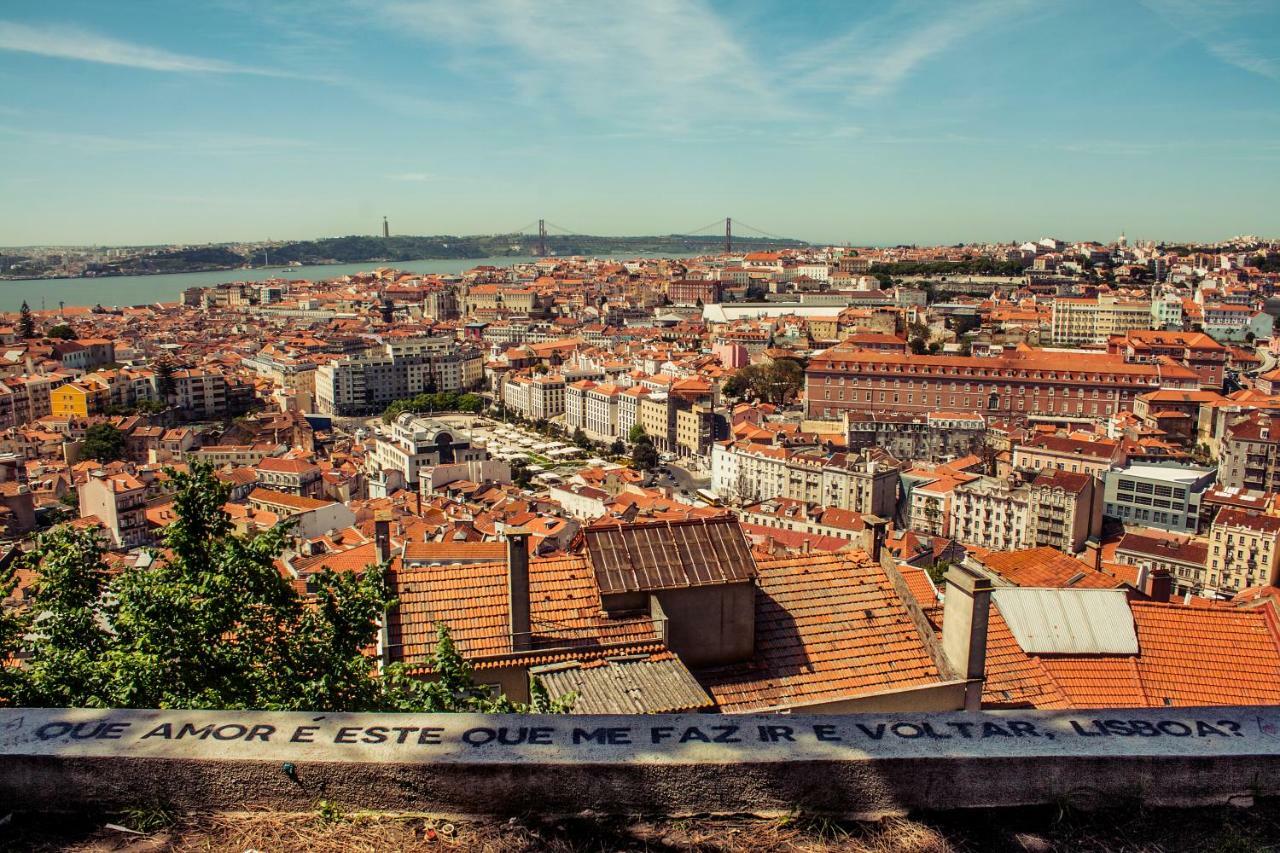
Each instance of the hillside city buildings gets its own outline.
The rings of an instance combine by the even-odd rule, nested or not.
[[[436,624],[444,624],[484,685],[525,702],[533,674],[556,696],[581,695],[577,713],[685,711],[825,713],[858,709],[1061,708],[1280,703],[1280,425],[1280,337],[1274,330],[1280,247],[1257,238],[1201,247],[1046,239],[1016,244],[884,248],[810,247],[675,259],[545,258],[451,274],[416,274],[385,268],[323,280],[288,279],[191,288],[160,304],[35,311],[36,334],[24,337],[14,314],[0,324],[0,535],[12,555],[31,548],[31,535],[61,522],[96,530],[119,570],[136,570],[173,518],[172,472],[200,462],[216,469],[233,529],[246,534],[292,524],[280,571],[302,590],[316,573],[384,566],[398,604],[386,615],[377,658],[429,679]],[[1068,625],[1061,647],[1047,649],[1033,638],[1038,624]],[[1125,641],[1104,651],[1086,640],[1105,628]],[[14,599],[38,579],[26,572]]]

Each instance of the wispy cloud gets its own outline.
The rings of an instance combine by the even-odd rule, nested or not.
[[[1269,18],[1275,14],[1275,0],[1142,0],[1143,4],[1163,21],[1189,38],[1200,42],[1211,55],[1231,66],[1271,80],[1280,80],[1280,49],[1273,37],[1256,38],[1255,32],[1271,32],[1266,28],[1256,29],[1250,20]]]
[[[152,132],[136,137],[0,125],[0,138],[23,139],[43,145],[56,146],[97,153],[160,151],[180,152],[197,155],[223,155],[256,154],[273,151],[285,151],[320,150],[316,142],[305,139],[221,132],[173,131]]]
[[[868,20],[794,61],[792,65],[802,72],[798,81],[803,85],[829,89],[842,89],[861,99],[877,98],[891,93],[925,64],[1000,21],[1013,21],[1033,8],[1032,0],[983,0],[977,2],[939,6],[898,3],[879,17]]]
[[[559,101],[584,114],[600,116],[630,115],[636,121],[663,123],[663,132],[675,133],[685,121],[740,111],[749,106],[757,115],[786,111],[751,54],[722,17],[703,0],[633,0],[621,3],[584,3],[573,0],[497,0],[488,4],[462,0],[369,0],[374,19],[400,33],[414,36],[441,50],[454,72],[490,79],[504,88],[503,95],[535,106]]]
[[[0,20],[0,50],[26,53],[55,58],[129,67],[161,72],[185,73],[244,74],[283,77],[300,77],[288,71],[247,66],[220,60],[188,55],[126,41],[80,28],[58,24],[34,25]]]

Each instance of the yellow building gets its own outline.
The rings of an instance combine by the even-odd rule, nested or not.
[[[102,413],[109,400],[109,393],[107,389],[98,385],[79,382],[73,382],[62,385],[51,392],[51,414],[55,416],[78,417],[85,417]]]

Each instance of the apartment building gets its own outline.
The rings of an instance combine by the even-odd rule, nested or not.
[[[112,547],[122,549],[141,547],[150,541],[145,511],[146,507],[146,487],[140,480],[128,473],[109,474],[101,470],[94,470],[78,490],[80,517],[95,516],[100,520],[110,536]]]
[[[896,508],[899,478],[897,469],[870,458],[867,454],[826,453],[813,449],[805,450],[724,442],[715,444],[711,448],[711,490],[725,499],[742,503],[755,503],[777,497],[891,518]]]
[[[214,370],[203,368],[177,370],[173,372],[174,392],[173,403],[183,417],[189,420],[213,420],[225,417],[228,411],[227,381],[223,374]]]
[[[1267,585],[1275,586],[1280,577],[1280,518],[1252,510],[1224,508],[1216,516],[1210,529],[1206,593],[1231,597],[1246,589]]]
[[[1237,417],[1227,422],[1219,446],[1219,462],[1218,483],[1224,487],[1256,490],[1273,493],[1280,492],[1280,421],[1273,422],[1273,416],[1267,412],[1255,411]]]
[[[255,468],[258,483],[271,490],[307,497],[320,497],[323,492],[322,471],[317,465],[304,459],[268,457],[261,460]]]
[[[479,385],[483,376],[483,359],[479,349],[469,344],[459,344],[447,336],[385,343],[358,356],[345,357],[320,366],[316,371],[315,390],[317,411],[324,414],[343,415],[368,414],[383,410],[392,402],[426,393],[464,390]]]
[[[509,410],[516,412],[530,420],[549,419],[557,417],[565,413],[565,378],[559,375],[508,375],[502,383],[503,400]]]
[[[1011,481],[989,477],[981,477],[972,481],[957,485],[952,493],[949,525],[950,535],[962,543],[995,550],[1016,550],[1031,547],[1030,502],[1029,490]]]
[[[844,412],[849,450],[877,447],[900,459],[933,461],[964,456],[978,452],[985,442],[986,420],[981,414],[942,411],[923,414],[904,414],[888,411],[875,412]]]
[[[618,411],[619,397],[623,389],[612,383],[600,383],[586,390],[584,397],[584,429],[589,436],[599,439],[610,439],[618,437]]]
[[[994,550],[1016,550],[1035,547],[1052,547],[1067,553],[1080,553],[1090,538],[1096,537],[1101,530],[1102,506],[1097,494],[1097,484],[1090,475],[1045,469],[1030,483],[991,477],[982,477],[955,485],[951,494],[949,524],[949,535],[964,543]]]
[[[1101,498],[1101,484],[1092,475],[1056,470],[1043,470],[1028,486],[1028,521],[1032,528],[1031,541],[1037,547],[1049,546],[1070,554],[1082,552],[1087,542],[1101,533],[1103,517],[1103,502]]]
[[[567,384],[565,390],[565,403],[564,422],[567,429],[586,429],[586,393],[595,387],[596,383],[590,380],[583,379]]]
[[[1104,502],[1107,515],[1121,520],[1125,523],[1180,533],[1195,533],[1199,526],[1202,498],[1215,482],[1216,469],[1185,465],[1132,464],[1124,468],[1110,471],[1105,474]]]
[[[1031,420],[1080,421],[1109,417],[1131,408],[1136,396],[1158,388],[1199,388],[1199,375],[1180,364],[1128,363],[1118,356],[1100,353],[1063,353],[1041,350],[1017,350],[992,357],[920,356],[849,348],[839,345],[813,356],[806,370],[807,413],[810,418],[838,419],[844,412],[874,413],[887,410],[904,413],[956,411]]]
[[[1162,570],[1168,572],[1173,581],[1173,592],[1178,595],[1192,594],[1200,596],[1207,582],[1207,573],[1208,544],[1206,540],[1187,537],[1167,537],[1132,531],[1125,533],[1115,549],[1115,560],[1118,564],[1135,566],[1149,574],[1153,571]]]
[[[1028,471],[1056,470],[1074,473],[1082,473],[1100,478],[1113,467],[1124,464],[1127,458],[1121,442],[1110,439],[1083,439],[1060,435],[1036,435],[1013,449],[1012,465],[1015,470]]]
[[[1058,297],[1053,300],[1051,323],[1052,342],[1057,345],[1105,344],[1110,337],[1130,331],[1150,329],[1153,321],[1151,303],[1147,301],[1128,300],[1109,295],[1101,295],[1095,298]]]
[[[1121,356],[1126,362],[1154,364],[1163,358],[1172,359],[1195,371],[1200,379],[1200,386],[1205,389],[1220,390],[1223,384],[1228,351],[1225,346],[1202,332],[1147,330],[1132,330],[1124,334],[1110,337],[1107,342],[1107,353]]]
[[[58,417],[78,417],[83,418],[103,413],[110,400],[110,395],[108,389],[94,382],[84,381],[76,381],[67,383],[53,390],[50,396],[51,414]]]

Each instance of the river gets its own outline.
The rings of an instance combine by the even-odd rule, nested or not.
[[[284,268],[270,268],[93,278],[0,280],[0,311],[17,311],[25,300],[33,310],[55,310],[61,300],[68,306],[101,305],[109,307],[178,301],[184,289],[237,281],[260,281],[273,278],[320,280],[385,267],[418,273],[459,273],[480,265],[504,266],[535,261],[535,256],[503,256],[469,259],[432,259],[392,262],[366,262],[351,264],[318,265]],[[631,253],[620,257],[692,257],[690,253]]]

